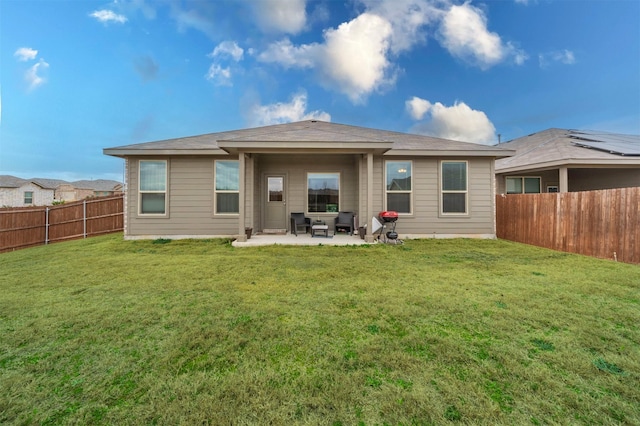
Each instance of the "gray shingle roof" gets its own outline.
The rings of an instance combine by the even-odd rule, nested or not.
[[[67,184],[73,186],[74,188],[91,189],[95,191],[110,191],[114,190],[114,187],[122,184],[120,182],[112,180],[83,180],[72,182],[56,179],[36,178],[28,179],[24,179],[9,175],[0,175],[0,187],[5,188],[18,188],[30,182],[34,183],[45,189],[57,189],[60,185]]]
[[[625,156],[606,150],[585,146],[592,142],[598,142],[603,146],[614,141],[618,144],[623,142],[630,145],[625,149],[632,149],[635,143],[640,143],[640,137],[632,135],[626,135],[589,131],[591,132],[552,128],[501,144],[499,146],[517,151],[514,156],[496,160],[496,173],[509,171],[524,170],[574,164],[604,164],[614,166],[618,164],[632,165],[636,164],[640,166],[640,156]],[[606,134],[607,138],[597,136]]]
[[[379,143],[392,143],[392,151],[446,151],[451,153],[460,152],[468,155],[472,152],[478,155],[495,155],[500,156],[509,155],[509,152],[495,146],[488,146],[405,133],[374,129],[313,120],[259,127],[151,142],[128,145],[104,149],[104,154],[121,156],[150,153],[160,154],[199,153],[210,153],[225,154],[220,145],[231,142],[235,145],[244,142],[275,142],[285,145],[289,143],[298,145],[302,142],[314,143],[316,147],[321,143],[359,143],[366,142],[374,144]]]

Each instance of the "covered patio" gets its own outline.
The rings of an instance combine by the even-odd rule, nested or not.
[[[330,232],[328,237],[319,235],[312,237],[310,233],[299,233],[298,236],[290,233],[282,234],[265,234],[261,233],[255,234],[245,241],[234,240],[231,246],[238,247],[251,247],[271,245],[302,245],[306,246],[321,245],[341,246],[350,245],[359,245],[370,244],[358,235],[350,235],[343,233],[334,234]]]

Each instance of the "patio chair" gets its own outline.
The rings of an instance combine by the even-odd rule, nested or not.
[[[339,229],[345,230],[350,234],[348,235],[353,235],[354,217],[354,212],[339,212],[337,217],[335,219],[334,227],[336,234]]]
[[[299,228],[303,228],[306,235],[311,227],[311,219],[306,217],[305,217],[304,213],[291,213],[290,223],[291,227],[291,232],[297,236]]]

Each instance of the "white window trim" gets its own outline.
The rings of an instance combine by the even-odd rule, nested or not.
[[[34,195],[34,191],[24,191],[23,198],[23,204],[33,204]],[[30,193],[31,195],[31,202],[27,202],[27,193]]]
[[[305,194],[305,207],[307,215],[335,215],[339,212],[344,210],[340,207],[342,207],[342,181],[341,172],[337,171],[306,171]],[[309,212],[309,174],[336,174],[338,177],[338,211],[336,212]]]
[[[235,162],[239,164],[239,160],[221,159],[219,160],[214,160],[214,179],[213,183],[214,197],[214,216],[218,216],[235,217],[239,216],[239,211],[234,213],[232,212],[228,212],[218,213],[217,208],[217,194],[228,194],[237,193],[240,198],[240,189],[236,190],[216,190],[216,181],[217,177],[216,172],[217,169],[216,164],[219,162]],[[240,173],[239,166],[238,168],[238,173]]]
[[[470,174],[469,167],[469,160],[441,160],[439,167],[439,201],[440,203],[439,212],[441,216],[454,217],[467,217],[470,215],[469,196],[469,178]],[[443,177],[444,179],[443,167],[444,163],[465,163],[466,171],[466,175],[465,190],[457,190],[455,191],[451,190],[443,191]],[[453,212],[444,212],[444,207],[443,196],[446,192],[448,194],[461,193],[465,193],[465,212],[461,213]]]
[[[519,176],[506,176],[505,179],[505,193],[510,194],[528,194],[525,192],[525,184],[524,180],[525,178],[534,179],[538,179],[540,192],[537,193],[542,193],[542,180],[541,176],[529,176],[521,175]],[[507,180],[510,179],[519,179],[521,180],[522,188],[522,192],[516,193],[509,193],[507,190]]]
[[[159,217],[164,218],[168,217],[168,197],[169,199],[168,190],[169,166],[168,160],[154,159],[148,159],[144,160],[138,160],[138,216],[147,217]],[[141,185],[141,171],[142,167],[141,165],[145,162],[165,162],[165,191],[142,191],[140,187]],[[142,193],[161,193],[165,194],[165,200],[164,213],[142,213]]]
[[[407,160],[396,159],[392,160],[384,160],[384,175],[383,179],[384,197],[384,210],[387,211],[388,209],[388,193],[410,193],[410,212],[398,212],[398,215],[410,216],[413,215],[414,199],[414,180],[413,178],[415,169],[413,160]],[[387,164],[391,162],[407,162],[411,164],[411,190],[395,191],[387,189]]]

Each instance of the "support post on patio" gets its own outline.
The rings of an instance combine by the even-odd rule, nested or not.
[[[568,169],[565,165],[565,167],[560,167],[558,171],[559,175],[559,188],[558,188],[560,193],[568,192]]]
[[[374,237],[372,232],[373,226],[373,159],[373,153],[369,152],[367,155],[367,205],[366,214],[367,232],[365,236],[365,241],[369,243],[374,243]]]
[[[245,184],[246,178],[245,180],[246,167],[245,154],[241,152],[239,154],[239,212],[238,223],[237,242],[246,242],[247,238],[245,230],[245,195],[246,191]]]

